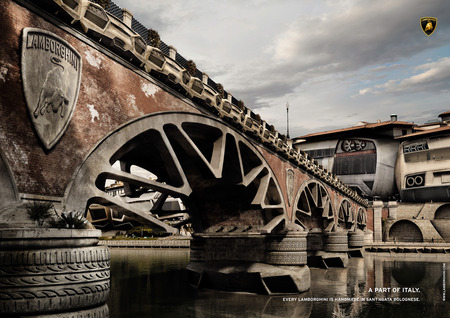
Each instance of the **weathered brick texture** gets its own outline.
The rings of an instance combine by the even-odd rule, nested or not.
[[[178,97],[168,92],[134,71],[126,67],[44,19],[32,13],[13,1],[4,1],[0,6],[0,28],[2,32],[0,39],[0,67],[1,71],[0,88],[0,138],[1,148],[12,171],[20,193],[55,196],[62,197],[72,175],[83,159],[96,143],[123,123],[146,114],[159,111],[199,111]],[[35,27],[52,32],[68,41],[82,55],[82,79],[78,101],[72,120],[66,132],[59,142],[49,152],[42,146],[32,125],[25,101],[20,71],[21,33],[24,27]]]

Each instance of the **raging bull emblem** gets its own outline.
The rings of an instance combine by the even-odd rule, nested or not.
[[[22,46],[22,75],[25,98],[36,133],[43,144],[47,149],[51,149],[65,133],[74,112],[81,82],[81,56],[68,42],[54,34],[44,30],[26,27],[23,31]]]
[[[437,23],[437,19],[433,17],[424,17],[420,19],[420,24],[423,32],[428,36],[429,36],[435,31]]]
[[[66,97],[65,92],[61,89],[64,67],[59,59],[55,57],[53,57],[49,60],[57,66],[50,70],[47,74],[39,96],[39,100],[36,108],[34,112],[34,117],[36,118],[40,115],[44,115],[45,111],[48,112],[53,111],[54,114],[60,112],[60,115],[63,119],[64,115],[64,107],[70,102]]]
[[[290,207],[292,204],[293,197],[294,193],[294,189],[295,175],[293,170],[291,169],[287,169],[286,174],[286,187],[287,189],[288,203]]]

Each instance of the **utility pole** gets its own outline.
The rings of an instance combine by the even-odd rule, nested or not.
[[[286,137],[289,138],[290,138],[289,131],[289,104],[287,101],[286,105],[287,117],[287,132]]]

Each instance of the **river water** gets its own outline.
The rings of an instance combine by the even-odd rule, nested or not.
[[[446,254],[366,254],[364,258],[354,258],[350,259],[348,268],[311,269],[311,290],[299,295],[271,296],[223,292],[207,290],[197,290],[188,286],[185,268],[189,261],[189,250],[182,249],[111,249],[111,291],[108,303],[111,318],[139,317],[304,317],[450,317],[450,255]]]

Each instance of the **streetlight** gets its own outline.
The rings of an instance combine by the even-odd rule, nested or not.
[[[290,138],[289,131],[289,104],[287,101],[286,105],[287,117],[287,135],[286,133],[287,138]]]

